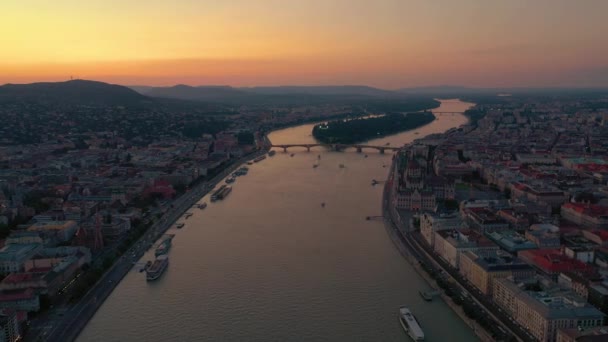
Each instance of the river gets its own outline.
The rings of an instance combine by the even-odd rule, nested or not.
[[[162,277],[154,282],[146,282],[145,275],[134,269],[120,283],[79,336],[78,341],[403,341],[409,339],[401,329],[397,317],[399,305],[410,305],[430,341],[467,341],[477,339],[468,327],[440,299],[427,304],[419,297],[418,291],[429,287],[392,245],[381,221],[365,221],[366,216],[380,215],[382,186],[371,187],[371,179],[386,179],[391,154],[382,155],[374,150],[357,153],[353,150],[332,152],[319,148],[311,151],[295,148],[287,153],[280,151],[274,156],[251,166],[249,174],[239,178],[233,186],[234,190],[224,201],[212,203],[204,210],[195,209],[183,229],[170,231],[176,234],[170,254],[170,266]],[[430,124],[415,130],[371,141],[368,144],[399,146],[431,133],[439,133],[467,122],[463,115],[443,114]],[[269,137],[276,144],[314,142],[311,134],[312,124],[275,131]],[[442,100],[441,106],[434,111],[449,112],[462,111],[473,105],[456,100]],[[154,258],[152,249],[141,261]]]

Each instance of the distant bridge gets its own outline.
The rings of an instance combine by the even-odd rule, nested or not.
[[[450,115],[459,114],[464,114],[464,112],[446,112],[430,111],[434,114],[439,114],[443,115],[452,114]]]
[[[384,154],[386,150],[393,151],[397,151],[401,149],[401,147],[381,146],[370,145],[350,144],[330,144],[315,143],[311,144],[271,144],[270,147],[275,148],[282,148],[285,153],[290,148],[299,147],[306,148],[309,153],[312,147],[324,147],[333,151],[341,151],[345,150],[349,148],[355,148],[357,152],[361,153],[363,149],[373,149],[377,150],[382,154]]]

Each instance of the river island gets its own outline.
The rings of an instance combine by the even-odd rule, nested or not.
[[[400,132],[414,129],[428,124],[435,120],[435,116],[430,112],[404,113],[393,113],[380,116],[376,116],[363,118],[345,119],[330,121],[315,125],[312,132],[314,138],[323,143],[333,143],[350,144],[357,143],[394,134]]]

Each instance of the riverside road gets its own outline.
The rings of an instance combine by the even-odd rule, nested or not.
[[[525,329],[513,322],[511,318],[489,298],[469,283],[454,269],[450,267],[447,263],[436,255],[423,241],[419,233],[405,229],[410,225],[401,221],[398,215],[396,220],[393,213],[390,201],[392,189],[393,174],[395,169],[393,161],[383,193],[383,213],[385,217],[385,223],[389,236],[401,253],[409,260],[411,255],[419,262],[424,264],[429,268],[438,271],[445,277],[449,276],[458,286],[459,295],[462,298],[473,298],[475,304],[482,308],[485,312],[489,314],[520,341],[532,341],[535,339]]]
[[[26,337],[26,341],[43,341],[58,342],[73,341],[120,281],[133,267],[136,263],[152,245],[160,237],[189,209],[219,183],[223,179],[249,159],[265,154],[267,150],[263,149],[253,154],[246,156],[234,162],[230,166],[210,180],[201,183],[172,202],[172,207],[156,222],[125,252],[87,293],[75,304],[53,309],[57,314],[50,313],[45,320],[34,321],[30,329],[30,333]]]

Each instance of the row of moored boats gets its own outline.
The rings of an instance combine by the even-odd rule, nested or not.
[[[157,246],[155,250],[155,260],[147,262],[144,268],[146,272],[146,280],[151,281],[158,279],[164,272],[167,268],[169,263],[168,253],[170,249],[172,244],[172,240],[175,235],[171,234],[167,234],[162,237],[160,242]]]
[[[168,234],[163,236],[160,242],[155,249],[155,260],[147,262],[142,270],[146,272],[146,280],[151,281],[158,279],[164,272],[167,268],[169,263],[168,252],[171,246],[174,235],[172,234]],[[233,188],[225,184],[214,191],[211,196],[211,201],[214,202],[218,200],[222,200],[227,197]],[[226,180],[226,183],[233,183],[237,177],[246,175],[249,170],[245,165],[236,171]],[[196,204],[196,207],[202,210],[207,207],[207,202]],[[183,222],[178,222],[175,226],[179,229],[183,228],[186,224]],[[187,219],[194,214],[190,212],[186,212],[183,218]],[[258,157],[253,161],[258,162]],[[261,160],[267,156],[263,155]]]

